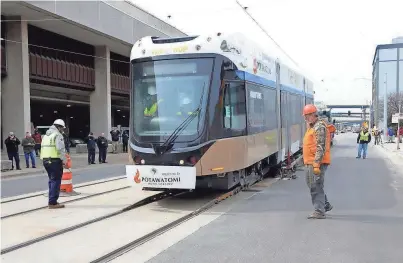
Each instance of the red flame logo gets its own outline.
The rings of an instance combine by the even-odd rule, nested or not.
[[[257,72],[257,66],[258,68],[256,57],[253,61],[253,71],[255,75]]]
[[[139,170],[137,169],[136,173],[133,179],[134,179],[134,182],[138,184],[141,183],[140,174]]]

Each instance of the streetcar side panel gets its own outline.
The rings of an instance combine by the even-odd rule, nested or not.
[[[237,75],[232,77],[231,73],[225,73],[226,78],[222,82],[220,94],[220,98],[217,100],[220,105],[210,105],[210,109],[215,109],[214,119],[212,126],[210,126],[210,140],[215,141],[203,155],[200,161],[202,168],[202,175],[210,175],[240,170],[250,166],[264,159],[277,152],[278,148],[276,94],[276,90],[272,87],[250,82],[250,76],[241,71],[234,73]],[[221,114],[216,114],[219,107],[221,110]],[[212,135],[221,135],[219,138],[211,136]],[[213,99],[210,103],[217,101]],[[275,85],[274,81],[271,85]]]

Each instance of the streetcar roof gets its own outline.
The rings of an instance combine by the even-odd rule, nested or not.
[[[257,76],[275,83],[276,81],[276,60],[280,65],[280,84],[295,91],[304,93],[313,94],[313,83],[309,79],[297,71],[293,66],[284,64],[273,52],[264,50],[240,33],[225,34],[219,33],[215,34],[175,38],[143,37],[134,44],[131,53],[130,60],[147,57],[153,57],[162,55],[183,54],[202,54],[210,53],[223,55],[229,59],[236,65],[239,70],[247,72],[251,76]]]

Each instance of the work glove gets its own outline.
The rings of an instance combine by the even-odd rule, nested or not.
[[[320,175],[321,171],[320,168],[320,164],[316,163],[314,163],[313,166],[313,173],[316,175]]]

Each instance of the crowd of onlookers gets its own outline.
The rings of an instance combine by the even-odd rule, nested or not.
[[[35,129],[34,133],[27,132],[24,138],[20,141],[12,131],[4,142],[9,160],[12,161],[12,169],[14,169],[14,163],[17,170],[21,170],[19,154],[19,147],[22,146],[26,163],[26,168],[33,167],[31,168],[36,168],[36,157],[40,156],[42,137],[38,130]],[[95,158],[96,148],[98,147],[99,151],[99,155],[98,159],[99,163],[107,163],[106,159],[109,141],[102,132],[96,139],[92,131],[86,139],[88,154],[88,164],[95,164]],[[118,153],[118,146],[121,136],[123,147],[123,152],[127,152],[128,146],[129,134],[127,130],[121,132],[115,128],[110,132],[112,141],[112,153]],[[66,152],[70,154],[70,144],[67,135],[63,134],[65,141]]]
[[[106,138],[104,133],[102,133],[96,139],[92,131],[86,139],[87,143],[88,159],[88,164],[95,164],[95,158],[96,148],[97,146],[99,151],[98,155],[98,159],[99,163],[107,163],[106,160],[108,148],[109,146],[108,139]],[[126,130],[122,133],[117,129],[115,128],[110,132],[112,141],[112,151],[114,154],[118,153],[118,148],[120,137],[122,138],[123,152],[127,152],[127,149],[129,137],[128,131]]]

